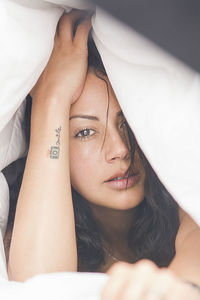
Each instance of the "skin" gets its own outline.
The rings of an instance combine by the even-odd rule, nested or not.
[[[121,172],[126,172],[131,164],[129,146],[124,136],[126,130],[126,122],[113,90],[109,83],[110,97],[110,103],[107,129],[106,126],[106,114],[108,102],[105,83],[100,79],[91,71],[89,71],[86,80],[83,92],[78,100],[71,106],[70,115],[69,141],[70,151],[70,174],[72,186],[87,200],[100,227],[104,241],[105,246],[110,248],[115,249],[115,255],[125,261],[131,261],[133,256],[127,245],[127,236],[130,225],[134,215],[134,209],[144,198],[144,185],[145,173],[137,151],[135,155],[135,161],[134,170],[138,172],[139,176],[135,184],[129,188],[121,190],[116,190],[107,185],[105,181]],[[113,263],[112,259],[107,258],[107,263],[98,271],[105,271]],[[88,131],[86,136],[82,136],[86,128]],[[87,170],[87,180],[85,180],[85,170]],[[106,139],[104,139],[106,131]]]
[[[137,184],[126,190],[117,191],[112,189],[105,184],[105,180],[120,170],[126,170],[130,163],[128,146],[121,131],[121,126],[124,121],[123,116],[117,117],[120,108],[110,85],[111,98],[107,132],[104,146],[100,152],[105,130],[105,114],[107,106],[107,91],[104,83],[91,72],[87,72],[87,39],[91,21],[86,20],[79,25],[75,37],[72,38],[73,23],[80,17],[80,13],[74,12],[62,17],[56,34],[54,50],[47,66],[32,92],[33,102],[31,121],[31,141],[23,180],[17,207],[8,262],[8,272],[11,280],[23,281],[37,274],[61,271],[77,271],[77,252],[73,208],[71,194],[71,184],[87,199],[97,220],[100,224],[105,243],[111,244],[115,254],[125,261],[131,261],[131,256],[124,241],[136,206],[142,201],[144,194],[144,184],[145,173],[137,154],[135,167],[140,175]],[[182,279],[200,284],[200,235],[199,228],[187,214],[180,210],[180,217],[181,225],[176,240],[176,255],[168,269],[159,269],[152,262],[144,260],[133,265],[128,263],[116,263],[108,270],[113,261],[108,258],[106,268],[98,271],[108,271],[109,279],[102,293],[102,299],[142,300],[163,299],[198,300],[199,296],[195,289],[185,284]],[[93,129],[96,133],[85,140],[76,135],[86,127]],[[70,117],[84,113],[98,117],[99,121]],[[51,148],[56,144],[59,149],[56,153],[56,158],[51,158]],[[90,179],[89,187],[85,179],[85,171]]]
[[[106,129],[106,117],[107,101],[105,83],[98,78],[91,72],[88,73],[83,92],[77,102],[72,105],[70,113],[70,138],[69,142],[70,146],[70,170],[71,182],[74,188],[90,202],[96,205],[99,205],[116,210],[128,210],[138,205],[144,199],[144,180],[145,176],[143,168],[137,153],[137,156],[135,169],[140,172],[140,177],[137,183],[131,188],[120,190],[113,189],[106,185],[105,181],[112,177],[117,173],[126,172],[130,165],[130,156],[128,146],[123,139],[124,128],[126,125],[124,116],[117,116],[121,110],[113,91],[110,96],[110,106],[107,130]],[[90,130],[85,138],[80,136],[76,137],[77,133],[86,128]],[[79,115],[96,117],[100,120],[91,120],[79,117],[74,118]],[[101,152],[102,143],[106,132],[106,137],[104,145]],[[87,180],[85,180],[85,171],[87,168]]]

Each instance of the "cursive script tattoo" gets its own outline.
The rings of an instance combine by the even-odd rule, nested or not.
[[[61,125],[59,128],[55,130],[57,139],[56,144],[58,146],[60,146],[60,139]]]
[[[59,159],[60,149],[60,140],[61,126],[55,130],[57,139],[56,142],[55,146],[51,146],[50,150],[48,150],[47,155],[50,156],[51,159]]]

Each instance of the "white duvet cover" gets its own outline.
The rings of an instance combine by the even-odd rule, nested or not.
[[[135,134],[140,145],[159,177],[180,205],[200,224],[200,211],[199,194],[200,178],[199,174],[200,160],[199,150],[200,146],[200,76],[196,73],[146,39],[97,8],[96,16],[92,19],[93,27],[93,35],[116,95],[127,119]],[[57,23],[64,10],[68,10],[72,7],[85,9],[89,6],[87,2],[79,0],[53,0],[49,1],[29,0],[2,0],[0,4],[0,103],[0,166],[1,170],[11,162],[24,155],[26,151],[25,140],[21,128],[24,111],[24,100],[28,92],[34,85],[49,59],[53,45],[55,31]],[[67,273],[47,275],[41,275],[22,284],[7,281],[6,267],[3,246],[3,236],[5,232],[9,207],[9,201],[8,186],[1,172],[0,180],[0,299],[68,299],[99,299],[100,291],[107,279],[106,275],[85,273],[83,274]]]

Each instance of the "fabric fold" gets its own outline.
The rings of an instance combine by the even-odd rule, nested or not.
[[[173,57],[168,54],[148,40],[132,30],[98,8],[96,16],[93,20],[94,38],[106,69],[107,73],[122,109],[141,147],[156,173],[177,202],[200,224],[199,186],[200,182],[198,171],[200,164],[200,156],[198,150],[200,146],[200,121],[199,117],[200,105],[199,99],[200,95],[200,75]]]

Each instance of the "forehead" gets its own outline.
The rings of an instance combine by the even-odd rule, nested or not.
[[[86,80],[84,88],[80,97],[71,107],[70,116],[79,113],[94,115],[100,118],[106,115],[108,104],[108,93],[107,86],[104,80],[99,78],[91,71],[89,71]],[[121,110],[113,90],[111,86],[107,77],[102,76],[108,84],[109,94],[110,103],[109,104],[109,115],[112,114],[117,115],[115,114]]]

